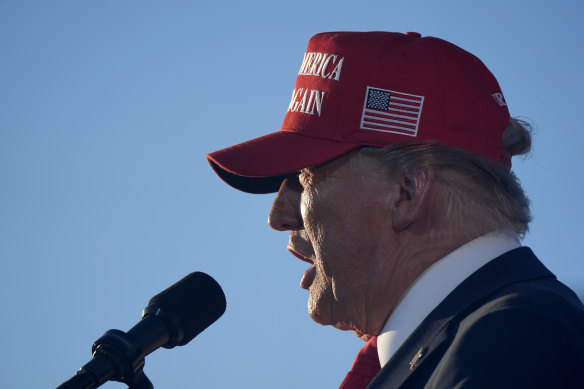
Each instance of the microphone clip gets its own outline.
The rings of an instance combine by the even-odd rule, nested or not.
[[[143,351],[137,346],[133,342],[130,335],[120,330],[112,329],[103,334],[100,338],[93,343],[92,348],[93,358],[79,370],[75,374],[72,378],[60,385],[57,389],[91,389],[96,388],[108,381],[115,381],[122,382],[128,385],[128,389],[154,389],[153,385],[144,372],[143,369],[145,362]]]
[[[115,372],[112,376],[107,379],[122,382],[128,385],[128,389],[153,389],[153,385],[143,371],[145,361],[142,350],[137,347],[128,334],[120,330],[112,329],[103,334],[100,338],[96,340],[92,346],[93,360],[86,365],[81,370],[87,370],[91,369],[94,376],[103,378],[106,370],[102,373],[101,369],[106,369],[110,372]],[[110,364],[110,366],[103,366],[106,364]],[[99,363],[95,363],[91,366],[94,361]]]

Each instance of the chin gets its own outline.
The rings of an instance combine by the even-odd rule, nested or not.
[[[352,323],[350,324],[343,322],[339,322],[331,325],[334,325],[332,326],[340,330],[347,331],[358,331]]]
[[[325,326],[328,325],[332,325],[330,319],[326,318],[318,311],[310,311],[309,309],[309,315],[313,321],[317,323]]]
[[[326,326],[330,325],[337,329],[345,331],[351,331],[356,330],[355,322],[347,318],[337,317],[340,315],[334,315],[332,311],[334,311],[329,304],[319,304],[319,302],[313,305],[309,303],[308,312],[313,321],[319,324]]]
[[[330,325],[337,329],[344,331],[360,331],[355,328],[355,324],[351,322],[337,321],[332,320],[330,317],[324,317],[317,312],[311,312],[310,315],[313,320],[314,321],[319,324],[326,326]]]

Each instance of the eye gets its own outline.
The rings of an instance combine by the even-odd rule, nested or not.
[[[300,180],[300,174],[292,174],[286,177],[286,184],[288,187],[296,192],[301,193],[303,190],[303,185]]]

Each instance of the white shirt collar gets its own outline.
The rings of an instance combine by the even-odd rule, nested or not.
[[[501,232],[491,232],[475,239],[458,248],[443,258],[431,265],[412,285],[396,308],[389,317],[377,340],[379,361],[382,367],[386,364],[401,345],[432,310],[465,279],[488,262],[504,253],[520,246],[518,238],[513,234]]]

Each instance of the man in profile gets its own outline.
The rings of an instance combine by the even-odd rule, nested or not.
[[[281,130],[207,155],[216,173],[232,187],[251,193],[278,192],[268,222],[275,230],[290,231],[289,252],[310,265],[300,284],[310,292],[308,310],[315,322],[354,332],[367,342],[342,384],[341,388],[493,388],[584,388],[584,307],[572,291],[558,281],[519,239],[527,232],[531,218],[528,200],[511,169],[511,156],[530,151],[530,134],[523,123],[511,118],[503,94],[495,78],[477,57],[446,41],[413,33],[335,32],[315,35],[308,44]]]

